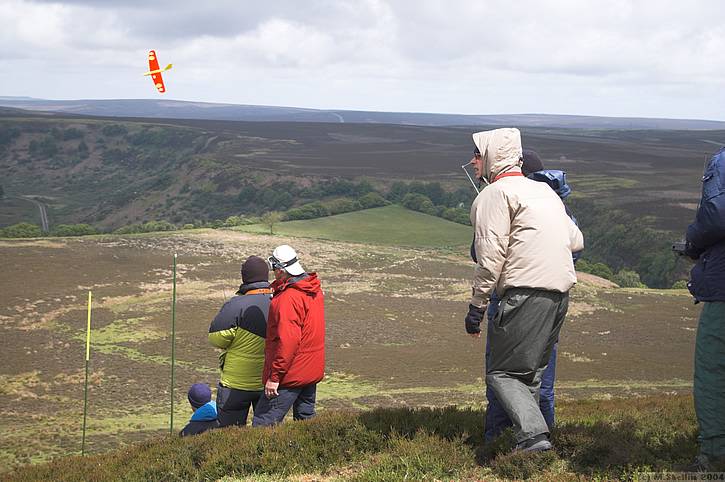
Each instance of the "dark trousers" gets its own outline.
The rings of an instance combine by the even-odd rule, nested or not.
[[[554,387],[556,372],[556,363],[558,343],[553,347],[551,356],[547,367],[542,376],[540,391],[539,406],[550,432],[553,427],[555,422],[555,392]],[[487,385],[486,392],[487,405],[485,423],[485,441],[490,442],[497,438],[506,428],[514,426],[497,398],[492,388]],[[490,345],[487,337],[486,354],[486,364],[488,367],[489,361]]]
[[[517,443],[539,435],[550,431],[539,406],[540,392],[542,377],[547,368],[568,308],[568,293],[522,288],[512,288],[502,296],[498,312],[494,318],[488,337],[490,349],[486,371],[486,381],[513,424]]]
[[[725,457],[725,302],[705,302],[699,320],[696,339],[694,367],[694,381],[693,388],[695,412],[698,420],[699,432],[698,438],[701,453],[711,457]]]
[[[311,384],[303,387],[289,388],[282,387],[278,388],[278,396],[270,399],[263,395],[261,397],[254,413],[253,426],[266,426],[278,424],[284,419],[290,408],[293,408],[293,420],[305,420],[315,416],[316,384]]]
[[[243,426],[247,424],[249,410],[251,406],[256,414],[258,401],[263,395],[263,391],[248,391],[231,388],[219,384],[217,390],[217,410],[219,423],[221,427],[232,425],[238,425]]]

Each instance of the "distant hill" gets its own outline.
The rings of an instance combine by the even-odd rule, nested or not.
[[[367,178],[384,192],[393,181],[437,181],[447,189],[473,189],[459,166],[471,157],[471,131],[485,126],[415,126],[368,123],[292,122],[256,122],[190,119],[108,118],[56,112],[29,111],[0,106],[0,185],[8,196],[33,196],[47,205],[51,224],[84,222],[108,228],[155,219],[184,223],[287,208],[320,199],[320,191],[309,187],[324,180]],[[585,196],[605,205],[616,205],[638,216],[647,216],[660,227],[680,231],[690,220],[699,197],[699,180],[705,158],[725,143],[725,130],[635,130],[522,127],[525,145],[538,150],[547,167],[566,170],[576,196]],[[27,220],[28,207],[5,200],[0,205],[0,227]],[[251,184],[268,190],[254,199],[241,194]],[[287,192],[283,203],[276,197]]]
[[[220,120],[349,123],[376,123],[433,126],[482,126],[513,125],[523,127],[548,127],[594,129],[677,129],[686,130],[725,129],[725,121],[706,120],[584,116],[580,115],[517,114],[475,115],[340,110],[325,110],[290,107],[226,104],[172,100],[136,99],[111,99],[51,100],[22,97],[0,97],[0,106],[13,107],[27,110],[114,117],[139,117]]]

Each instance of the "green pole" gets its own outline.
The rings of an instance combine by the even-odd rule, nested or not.
[[[175,316],[176,294],[176,267],[177,255],[175,252],[173,260],[173,283],[172,306],[172,325],[171,348],[171,385],[170,390],[171,394],[170,407],[170,434],[173,434],[174,403],[175,369]]]
[[[91,316],[92,293],[89,290],[88,295],[87,322],[86,351],[85,358],[85,371],[84,394],[83,426],[82,431],[82,456],[85,456],[85,445],[87,421],[88,390],[89,367],[90,347],[90,338]]]

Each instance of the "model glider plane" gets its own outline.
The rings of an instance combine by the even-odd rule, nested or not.
[[[151,76],[152,79],[159,93],[165,93],[165,87],[161,73],[169,70],[172,68],[172,64],[168,64],[164,69],[160,69],[158,60],[156,54],[154,50],[150,50],[148,55],[149,67],[149,71],[143,74],[145,76]]]

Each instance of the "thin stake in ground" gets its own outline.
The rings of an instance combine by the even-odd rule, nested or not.
[[[85,357],[85,370],[84,393],[83,427],[82,430],[82,456],[85,456],[85,445],[87,421],[88,391],[89,368],[90,350],[91,317],[92,297],[92,293],[89,289],[88,296],[87,321],[86,352]]]
[[[172,323],[171,346],[171,365],[170,408],[170,434],[173,435],[174,429],[174,402],[175,370],[175,316],[176,294],[176,272],[177,254],[174,252],[173,263],[173,279],[172,302]]]

